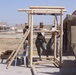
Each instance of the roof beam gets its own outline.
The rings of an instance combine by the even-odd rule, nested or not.
[[[30,6],[30,9],[66,9],[64,7],[60,6]]]
[[[23,12],[29,13],[34,15],[37,14],[37,15],[40,14],[38,15],[43,14],[45,15],[48,14],[46,15],[51,14],[55,14],[60,15],[61,13],[61,9],[18,9],[18,11]],[[67,12],[65,11],[67,10],[63,9],[62,8],[63,12]],[[63,14],[63,13],[62,12],[62,14]]]

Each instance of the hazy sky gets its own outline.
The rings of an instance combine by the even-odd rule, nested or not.
[[[29,6],[64,6],[65,7],[67,11],[64,15],[65,17],[66,14],[70,14],[71,13],[75,10],[76,10],[76,0],[1,0],[0,3],[0,22],[6,22],[11,25],[20,24],[25,24],[23,23],[27,22],[27,14],[24,12],[18,12],[17,10],[21,8],[29,8]],[[38,16],[34,17],[34,24],[38,24],[40,22],[44,22],[46,25],[48,23],[49,24],[53,21],[51,17],[49,16]]]

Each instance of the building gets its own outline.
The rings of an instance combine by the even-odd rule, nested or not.
[[[24,28],[26,24],[16,24],[15,29],[16,27],[16,32],[18,33],[22,33],[23,32],[23,28]]]
[[[4,31],[8,31],[10,27],[8,25],[6,22],[0,22],[0,32]]]
[[[64,36],[63,37],[63,42],[64,46],[63,44],[63,50],[64,52],[68,52],[69,54],[73,52],[74,51],[74,47],[76,43],[76,9],[72,14],[68,14],[64,20],[63,23]]]

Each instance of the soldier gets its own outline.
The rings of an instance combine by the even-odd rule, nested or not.
[[[46,43],[45,37],[43,32],[41,33],[42,32],[38,32],[37,35],[36,42],[35,42],[37,50],[39,57],[40,62],[42,60],[41,57],[41,49],[46,52],[46,56],[48,57],[48,55],[45,43]],[[43,30],[44,25],[42,24],[44,23],[40,23],[40,31],[42,29]]]
[[[25,51],[25,49],[28,44],[28,37],[27,37],[24,43],[24,47],[23,45],[24,49]],[[23,35],[24,35],[26,31],[27,31],[29,27],[28,26],[25,26],[24,30],[23,28]]]

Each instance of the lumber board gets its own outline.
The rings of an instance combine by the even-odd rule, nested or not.
[[[64,9],[66,7],[60,6],[31,6],[28,8],[33,9]]]
[[[34,14],[38,15],[39,14],[43,14],[41,15],[45,14],[49,15],[54,14],[60,15],[61,13],[61,9],[18,9],[19,12],[25,12],[31,14],[35,15]],[[63,10],[62,14],[67,11],[64,9]]]
[[[42,32],[49,33],[60,32],[60,30],[35,30],[33,31],[34,33],[38,32]]]
[[[31,69],[33,73],[33,75],[39,75],[34,65],[33,67],[32,65]]]
[[[20,42],[18,47],[17,48],[15,53],[10,60],[6,67],[8,69],[17,55],[20,49],[23,44],[23,43],[29,34],[30,33],[30,29],[27,30],[29,31],[25,31],[27,32],[23,35],[25,36],[23,37],[21,42]]]
[[[33,62],[34,65],[45,64],[53,64],[55,62],[48,60],[50,61],[41,61]]]
[[[60,67],[59,63],[55,62],[53,63],[58,69]]]
[[[63,15],[60,15],[60,22],[61,26],[60,39],[60,67],[62,64],[62,55],[63,43]],[[61,12],[62,14],[62,11]]]

